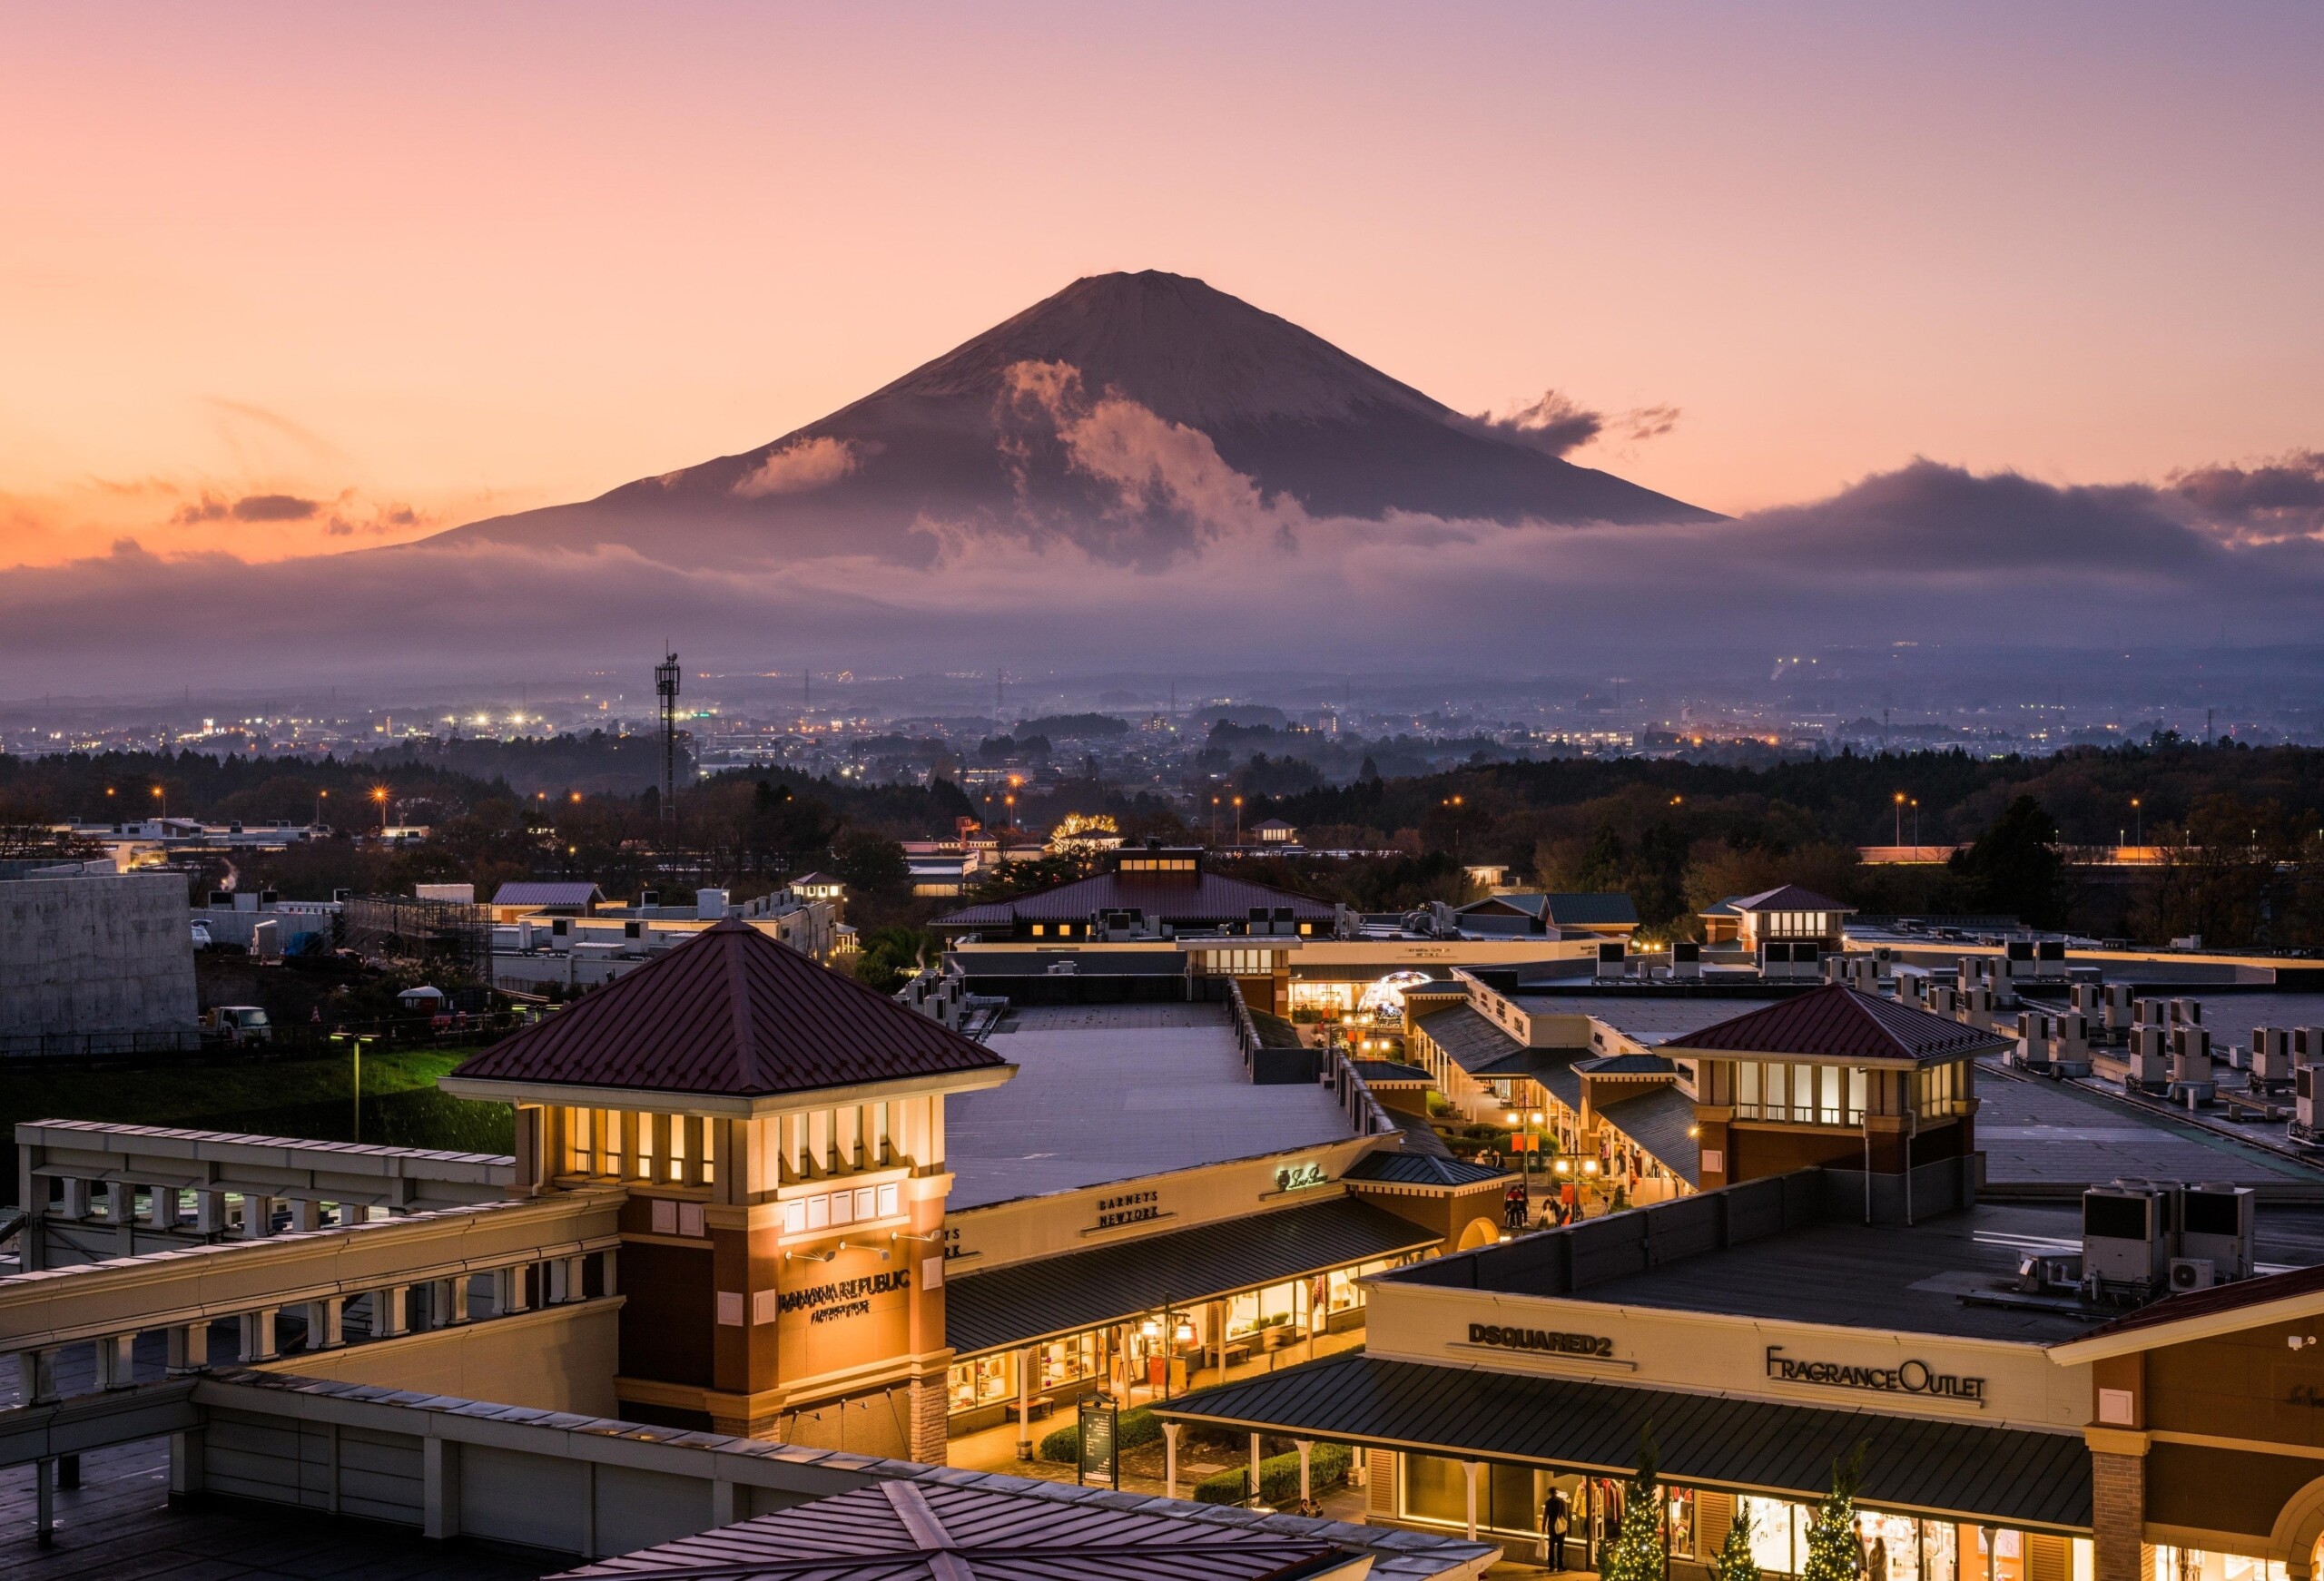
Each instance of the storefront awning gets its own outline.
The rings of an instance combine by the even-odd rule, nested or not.
[[[1866,1444],[1859,1502],[1876,1507],[2015,1527],[2087,1532],[2093,1518],[2092,1462],[2081,1435],[1835,1409],[1384,1359],[1356,1352],[1196,1393],[1155,1408],[1165,1418],[1456,1457],[1531,1463],[1626,1476],[1634,1470],[1641,1430],[1650,1427],[1664,1476],[1673,1483],[1814,1500],[1828,1489],[1832,1465]]]
[[[1313,1205],[1274,1211],[1180,1231],[1146,1236],[975,1273],[948,1274],[945,1286],[947,1340],[960,1358],[1125,1321],[1170,1306],[1177,1308],[1315,1273],[1435,1247],[1440,1239],[1423,1227],[1369,1203],[1343,1196]]]

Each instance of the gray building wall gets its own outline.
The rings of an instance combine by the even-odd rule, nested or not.
[[[197,1000],[185,880],[175,874],[123,874],[0,880],[0,1037],[175,1031],[196,1026]]]

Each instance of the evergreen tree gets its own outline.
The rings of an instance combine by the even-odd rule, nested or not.
[[[1658,1457],[1649,1425],[1641,1431],[1638,1472],[1624,1483],[1621,1519],[1617,1536],[1604,1549],[1600,1573],[1602,1581],[1664,1581],[1665,1557],[1660,1529],[1660,1499]]]
[[[1712,1581],[1760,1581],[1761,1572],[1753,1556],[1751,1547],[1751,1517],[1748,1510],[1738,1498],[1736,1502],[1734,1517],[1719,1549],[1708,1565]]]
[[[1858,1581],[1863,1566],[1863,1552],[1856,1527],[1854,1498],[1860,1481],[1864,1446],[1860,1443],[1846,1461],[1834,1461],[1831,1489],[1821,1502],[1807,1532],[1806,1558],[1799,1574],[1799,1581]]]

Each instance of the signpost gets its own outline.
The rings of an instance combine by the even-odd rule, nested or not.
[[[1076,1484],[1086,1484],[1092,1477],[1102,1477],[1108,1487],[1119,1488],[1118,1430],[1118,1407],[1109,1396],[1096,1394],[1082,1397],[1078,1405],[1078,1452]]]

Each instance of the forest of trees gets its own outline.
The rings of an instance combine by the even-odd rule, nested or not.
[[[1229,836],[1235,794],[1246,826],[1275,815],[1295,823],[1307,847],[1391,853],[1356,859],[1265,859],[1237,870],[1372,912],[1469,897],[1468,867],[1498,863],[1538,888],[1629,891],[1651,935],[1686,934],[1700,908],[1720,898],[1797,881],[1872,912],[2005,914],[2090,935],[2157,942],[2193,933],[2215,946],[2324,948],[2324,751],[2191,743],[2164,735],[2144,744],[1994,761],[1953,752],[1824,758],[1757,769],[1639,758],[1480,763],[1424,776],[1364,773],[1343,787],[1319,784],[1295,758],[1252,761],[1179,800],[1116,787],[1088,772],[1023,789],[1018,822],[1036,837],[1069,811],[1110,814],[1127,838],[1203,841]],[[615,895],[715,885],[745,899],[809,869],[830,869],[850,883],[859,923],[912,931],[951,903],[911,898],[899,840],[947,834],[978,810],[954,784],[869,785],[781,770],[737,771],[685,789],[673,840],[661,826],[655,792],[586,789],[635,771],[634,741],[581,736],[543,744],[537,761],[518,743],[490,743],[488,779],[427,752],[385,754],[352,762],[125,754],[0,760],[0,856],[53,849],[48,822],[174,813],[217,820],[322,820],[346,830],[376,823],[381,787],[393,821],[430,827],[428,842],[388,849],[344,837],[250,859],[236,879],[299,897],[405,890],[414,882],[470,880],[485,894],[511,878],[589,878]],[[2135,832],[2165,859],[2133,875],[2075,864],[2061,848],[2113,846]],[[1892,843],[1901,826],[1905,843],[1967,847],[1948,865],[1866,865],[1857,848]],[[1073,876],[1075,861],[1062,858],[1000,880],[992,891]]]

